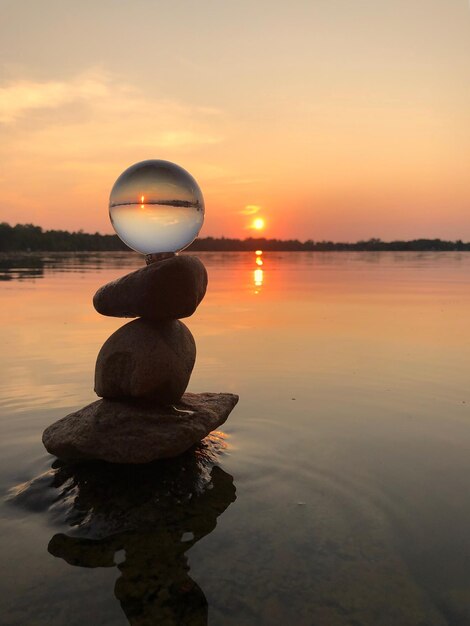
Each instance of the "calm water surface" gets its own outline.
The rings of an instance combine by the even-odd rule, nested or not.
[[[200,254],[209,271],[209,292],[195,315],[186,321],[197,341],[198,356],[189,391],[231,391],[240,394],[240,402],[221,431],[179,460],[146,468],[74,467],[59,465],[41,446],[41,433],[49,423],[93,400],[94,361],[102,343],[124,321],[99,316],[91,306],[92,295],[101,284],[143,264],[140,256],[131,254],[43,255],[36,259],[1,259],[0,483],[2,488],[0,623],[4,625],[195,625],[406,626],[469,625],[470,617],[470,253],[265,253],[262,277],[257,275],[254,254]]]

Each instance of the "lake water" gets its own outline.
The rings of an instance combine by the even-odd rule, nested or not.
[[[3,259],[1,265],[0,485],[2,490],[1,533],[0,624],[5,625],[150,625],[461,626],[470,624],[470,253],[265,253],[260,267],[251,253],[199,254],[209,271],[209,291],[194,316],[185,321],[195,336],[198,355],[189,391],[234,391],[241,399],[221,431],[181,459],[143,468],[69,467],[58,464],[41,446],[42,430],[53,421],[94,400],[93,385],[94,363],[100,346],[124,320],[102,317],[93,310],[91,298],[99,286],[143,264],[139,255],[110,253]]]

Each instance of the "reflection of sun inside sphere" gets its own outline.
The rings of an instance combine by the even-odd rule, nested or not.
[[[136,251],[146,254],[177,252],[187,247],[197,237],[204,220],[204,200],[198,184],[186,170],[171,162],[160,160],[147,160],[136,164],[125,170],[117,180],[112,189],[109,204],[110,219],[116,232],[123,242]]]

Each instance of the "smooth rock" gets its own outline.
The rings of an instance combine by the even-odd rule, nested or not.
[[[95,391],[98,396],[111,399],[139,399],[156,400],[161,403],[170,403],[179,400],[187,387],[196,357],[196,348],[194,339],[188,328],[178,320],[163,320],[158,322],[141,319],[137,319],[126,324],[113,333],[103,345],[97,357],[95,372]]]
[[[198,394],[186,393],[180,401],[172,407],[161,407],[153,405],[101,400],[96,401],[52,424],[43,433],[43,443],[48,452],[66,461],[99,460],[115,463],[139,464],[180,455],[226,421],[228,416],[238,401],[238,395],[223,393],[204,393]]]
[[[203,298],[207,287],[207,272],[202,262],[196,257],[188,255],[182,255],[152,263],[103,286],[97,291],[93,299],[93,303],[96,311],[104,315],[118,317],[140,317],[156,320],[171,318],[178,319],[192,315]]]

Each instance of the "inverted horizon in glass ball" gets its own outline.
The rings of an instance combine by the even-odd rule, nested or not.
[[[147,160],[135,164],[124,171],[115,182],[110,195],[109,208],[110,219],[114,229],[122,241],[131,248],[143,254],[151,254],[173,252],[179,252],[191,244],[197,236],[203,224],[205,207],[202,193],[195,179],[183,168],[171,162],[162,160]]]

